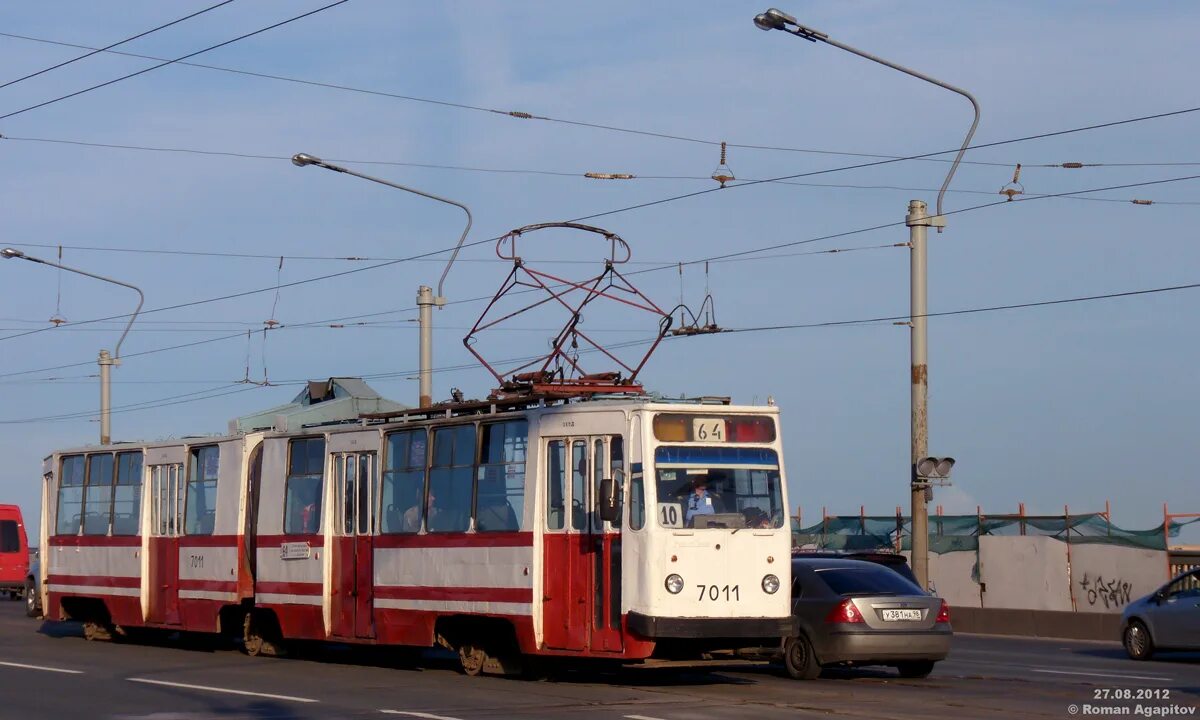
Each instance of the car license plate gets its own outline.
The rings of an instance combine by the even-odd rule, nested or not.
[[[922,619],[922,612],[918,609],[881,609],[881,616],[884,621],[918,621]]]

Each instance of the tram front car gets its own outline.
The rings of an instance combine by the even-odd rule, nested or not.
[[[676,409],[656,408],[643,428],[643,463],[631,467],[629,532],[624,551],[641,555],[625,565],[639,574],[632,586],[627,621],[629,631],[655,641],[657,656],[684,657],[708,651],[777,646],[781,638],[794,634],[790,597],[790,528],[777,409],[773,406],[740,408],[725,406],[712,411],[695,405]]]

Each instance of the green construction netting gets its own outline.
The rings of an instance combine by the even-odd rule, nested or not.
[[[1146,530],[1130,530],[1113,525],[1102,513],[1074,515],[1046,516],[996,515],[934,515],[929,518],[930,552],[940,553],[978,549],[978,538],[983,535],[1004,536],[1049,536],[1074,544],[1094,543],[1162,550],[1166,550],[1168,537],[1177,537],[1182,527],[1200,520],[1171,521],[1166,533],[1162,525]],[[910,549],[910,518],[906,516],[831,516],[814,525],[801,528],[794,518],[792,527],[793,547],[832,550]]]

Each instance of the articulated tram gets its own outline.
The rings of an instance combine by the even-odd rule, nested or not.
[[[422,647],[441,645],[457,652],[467,673],[507,672],[531,655],[629,660],[776,644],[791,633],[788,505],[777,407],[732,405],[724,400],[670,401],[628,396],[447,404],[375,419],[364,418],[285,431],[257,430],[225,436],[85,447],[52,453],[43,464],[41,593],[47,618],[81,620],[89,639],[131,634],[149,628],[242,636],[249,654],[277,654],[289,639]]]

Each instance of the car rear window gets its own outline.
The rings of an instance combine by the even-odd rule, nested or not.
[[[14,553],[20,551],[20,544],[17,523],[15,520],[0,520],[0,552],[7,553]]]
[[[918,586],[890,569],[883,567],[869,565],[861,568],[831,568],[818,570],[817,574],[832,591],[840,595],[897,594],[925,594]]]

